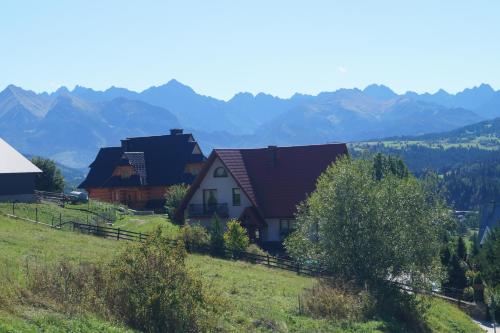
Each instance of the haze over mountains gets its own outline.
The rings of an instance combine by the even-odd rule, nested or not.
[[[386,86],[371,85],[363,89],[344,89],[312,95],[295,94],[291,98],[285,99],[263,94],[238,93],[229,102],[198,94],[191,88],[172,79],[166,84],[139,92],[113,87],[105,91],[98,91],[78,86],[71,91],[64,87],[51,94],[43,93],[39,94],[11,85],[0,93],[0,136],[24,153],[50,157],[65,165],[76,168],[86,168],[95,156],[99,147],[117,145],[122,138],[134,136],[166,134],[170,128],[181,127],[193,132],[207,154],[212,147],[241,147],[320,143],[335,141],[354,141],[401,135],[415,135],[452,130],[470,124],[500,116],[500,92],[485,84],[456,94],[450,94],[442,90],[434,94],[419,94],[410,92],[399,96]]]

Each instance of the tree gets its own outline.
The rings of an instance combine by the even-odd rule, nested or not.
[[[222,255],[224,250],[224,234],[222,226],[219,217],[215,214],[214,214],[210,231],[210,244],[212,253],[218,255]]]
[[[457,255],[453,255],[450,261],[448,268],[448,282],[444,284],[445,286],[461,290],[465,288],[467,284],[466,271],[464,263]]]
[[[390,168],[381,173],[375,171],[377,162],[366,160],[353,160],[345,156],[331,166],[319,177],[316,189],[300,207],[297,217],[297,229],[285,242],[286,249],[292,256],[301,261],[314,261],[320,263],[338,277],[375,287],[385,284],[387,278],[402,279],[414,286],[422,286],[424,282],[437,281],[439,274],[439,249],[440,221],[447,217],[449,211],[437,201],[429,203],[427,194],[418,180],[396,168],[395,172]]]
[[[40,157],[33,157],[31,161],[40,169],[42,170],[42,174],[37,174],[35,180],[35,188],[40,191],[57,192],[61,192],[64,190],[65,182],[60,170],[57,168],[56,163],[52,160]]]
[[[180,205],[188,190],[188,185],[183,184],[176,185],[170,186],[165,194],[165,209],[167,214],[172,221],[180,223],[176,218],[176,212]]]
[[[242,228],[240,221],[235,219],[231,219],[227,224],[227,230],[224,234],[224,244],[226,248],[234,253],[245,251],[249,244],[249,239],[247,231],[243,226]]]
[[[457,255],[460,260],[465,261],[466,261],[467,257],[467,251],[465,243],[462,237],[460,237],[458,238],[457,247]]]
[[[476,258],[476,261],[480,268],[482,279],[489,285],[493,287],[500,286],[500,228],[497,227],[489,232],[487,237]]]

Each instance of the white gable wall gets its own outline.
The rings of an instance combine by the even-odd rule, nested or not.
[[[239,218],[246,207],[252,206],[250,201],[241,188],[240,187],[241,206],[233,206],[232,197],[232,188],[239,188],[239,187],[235,180],[227,169],[228,177],[214,177],[213,175],[216,168],[224,166],[221,160],[217,158],[212,165],[188,204],[203,204],[203,189],[217,189],[218,203],[221,204],[226,203],[228,206],[229,218],[221,219],[224,225],[230,218]],[[211,222],[211,217],[209,218],[189,218],[191,223],[199,223],[208,227]]]

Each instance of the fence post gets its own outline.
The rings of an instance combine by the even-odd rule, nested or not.
[[[298,261],[296,264],[296,270],[298,275],[300,275],[300,264]]]
[[[62,226],[62,213],[60,213],[59,220],[59,228],[63,227]]]
[[[38,222],[38,207],[35,207],[35,221]]]
[[[120,228],[118,228],[117,231],[117,240],[121,239],[120,238]]]

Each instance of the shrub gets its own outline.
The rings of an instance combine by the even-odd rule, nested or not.
[[[224,253],[224,234],[221,222],[217,214],[214,214],[212,221],[210,232],[210,245],[212,254],[217,255],[223,255]]]
[[[474,299],[475,292],[473,287],[466,287],[463,292],[463,294],[464,300],[469,301],[473,301]]]
[[[249,238],[246,229],[242,227],[239,221],[235,219],[231,219],[227,224],[227,230],[224,234],[224,244],[227,249],[233,252],[233,255],[235,255],[239,252],[243,252],[248,247],[249,243]]]
[[[187,269],[185,262],[186,253],[182,245],[172,248],[167,238],[162,237],[160,228],[145,243],[131,247],[113,262],[111,266],[111,274],[116,282],[111,285],[107,297],[109,305],[113,312],[132,327],[147,332],[196,332],[209,331],[214,329],[216,317],[212,315],[217,309],[214,299],[211,295],[207,293],[200,279]]]
[[[210,238],[208,233],[206,229],[199,225],[194,225],[186,224],[181,228],[177,239],[183,241],[188,251],[192,249],[199,248],[205,248],[209,247],[210,243]]]
[[[359,321],[369,317],[373,314],[375,301],[367,292],[362,290],[351,284],[341,281],[323,281],[306,290],[303,294],[299,296],[299,310],[301,314],[309,315],[314,318],[322,318],[334,320],[346,320]]]
[[[146,332],[207,332],[216,330],[218,314],[222,306],[220,299],[209,292],[204,286],[201,279],[185,266],[186,252],[181,242],[173,248],[168,238],[162,236],[160,228],[143,243],[129,244],[125,250],[110,263],[98,265],[72,264],[62,262],[53,267],[45,266],[35,266],[27,271],[28,288],[34,294],[47,300],[54,306],[59,306],[61,311],[73,313],[78,312],[92,312],[100,316],[122,321],[134,329]]]
[[[184,184],[179,184],[181,185],[176,185],[170,186],[165,194],[165,207],[166,213],[173,222],[181,223],[181,221],[176,218],[176,212],[188,190],[188,186]]]

